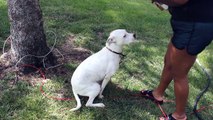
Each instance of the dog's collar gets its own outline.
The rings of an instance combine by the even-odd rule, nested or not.
[[[106,47],[108,50],[118,55],[122,58],[123,58],[127,55],[122,54],[124,53],[119,53],[114,51],[107,47]]]

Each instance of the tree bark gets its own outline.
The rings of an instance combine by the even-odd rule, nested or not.
[[[10,29],[11,37],[10,35],[11,43],[11,57],[13,62],[16,62],[21,58],[25,56],[31,54],[29,55],[41,56],[46,55],[50,50],[47,45],[46,41],[46,37],[44,32],[43,25],[42,13],[39,4],[39,0],[8,0],[8,13],[11,26]],[[19,64],[32,64],[37,66],[41,66],[42,64],[42,59],[41,59],[34,57],[27,57],[23,59],[22,60]],[[46,62],[53,65],[55,63],[54,58],[52,53],[47,56]]]

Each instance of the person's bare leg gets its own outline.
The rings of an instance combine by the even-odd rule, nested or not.
[[[176,105],[176,109],[173,115],[176,118],[183,118],[186,116],[185,113],[185,108],[187,103],[189,90],[188,79],[188,73],[191,68],[193,65],[196,59],[196,56],[189,55],[186,51],[187,50],[179,50],[174,47],[173,46],[172,63],[172,74],[174,78],[174,89]]]
[[[153,92],[154,97],[159,100],[162,99],[163,94],[168,86],[172,79],[173,77],[174,81],[174,86],[175,94],[176,100],[175,98],[176,104],[176,109],[174,113],[173,112],[173,117],[177,118],[178,119],[185,119],[186,115],[185,114],[185,107],[187,102],[189,89],[188,84],[188,80],[187,76],[190,69],[194,63],[196,56],[192,56],[188,54],[185,50],[179,50],[177,49],[170,43],[167,51],[165,64],[160,83],[159,85]]]
[[[171,69],[172,68],[170,58],[171,60],[172,49],[172,45],[171,42],[168,46],[168,47],[164,60],[164,66],[161,77],[160,82],[157,88],[153,91],[153,95],[155,98],[155,99],[159,100],[163,100],[163,96],[165,91],[169,84],[172,80],[173,79]]]

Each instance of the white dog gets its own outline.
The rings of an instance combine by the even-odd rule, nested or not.
[[[73,74],[71,81],[72,88],[74,96],[77,101],[77,107],[70,110],[73,111],[78,110],[81,106],[81,102],[78,95],[83,96],[88,96],[89,98],[86,104],[87,107],[104,107],[106,106],[102,103],[93,103],[94,99],[99,95],[99,98],[103,98],[103,97],[102,93],[105,87],[110,80],[111,76],[116,72],[119,67],[119,65],[121,58],[123,45],[128,44],[134,41],[136,36],[134,33],[129,33],[124,29],[118,29],[111,32],[109,37],[104,48],[98,52],[92,55],[82,62],[77,68]]]

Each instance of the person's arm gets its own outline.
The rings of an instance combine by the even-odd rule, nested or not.
[[[189,0],[152,0],[152,2],[156,2],[165,4],[169,6],[178,6],[186,4]]]

